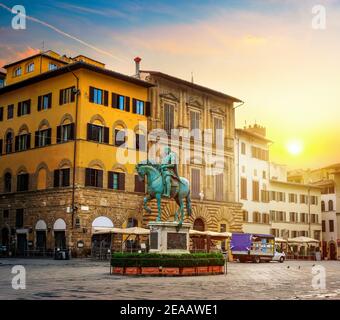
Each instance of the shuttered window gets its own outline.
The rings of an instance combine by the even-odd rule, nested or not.
[[[52,93],[48,93],[50,94],[43,95],[38,97],[38,105],[37,107],[38,111],[50,109],[52,106]]]
[[[8,105],[7,110],[7,119],[12,119],[14,115],[14,105],[12,104],[10,105]]]
[[[113,172],[109,171],[108,174],[108,187],[109,189],[120,190],[125,190],[125,174],[120,172]]]
[[[112,108],[115,108],[120,110],[129,112],[130,110],[130,97],[125,96],[114,93],[112,93]]]
[[[136,99],[132,99],[132,109],[133,113],[141,115],[150,116],[151,116],[151,106],[150,102]]]
[[[224,143],[224,136],[223,123],[222,119],[218,118],[214,118],[214,141],[216,145],[222,147]]]
[[[245,178],[241,178],[241,199],[243,200],[247,200],[247,179]]]
[[[51,128],[47,129],[38,131],[35,132],[35,147],[43,147],[49,145],[51,145],[51,136],[52,132]]]
[[[30,100],[23,101],[18,103],[17,115],[18,117],[21,116],[25,115],[30,114],[31,100],[29,99]]]
[[[224,200],[224,196],[223,194],[224,192],[223,187],[223,183],[224,177],[223,172],[222,174],[216,175],[215,178],[215,199],[218,201],[222,201]]]
[[[90,141],[94,141],[100,143],[109,143],[109,128],[107,127],[100,126],[91,124],[87,124],[87,140]]]
[[[265,203],[268,203],[270,200],[269,201],[270,197],[269,191],[265,190],[261,190],[261,201]]]
[[[61,143],[69,141],[74,140],[74,123],[69,123],[71,124],[67,124],[60,126],[57,127],[57,143]]]
[[[90,168],[86,168],[85,171],[85,186],[97,187],[98,188],[103,188],[103,170],[94,169]]]
[[[168,133],[166,134],[171,135],[171,131],[174,127],[174,106],[169,104],[164,104],[164,130]]]
[[[70,168],[64,168],[66,169],[62,169],[54,170],[54,187],[66,187],[70,186]]]
[[[195,111],[190,111],[190,123],[191,137],[192,135],[195,139],[199,139],[200,137],[200,113]]]
[[[89,90],[89,101],[93,103],[102,105],[107,106],[108,106],[108,91],[92,87],[90,87]]]
[[[29,149],[30,149],[31,134],[22,134],[20,135],[15,137],[15,151],[23,151]]]
[[[192,191],[192,198],[194,198],[198,199],[200,196],[200,170],[198,169],[193,169],[195,168],[191,169],[191,173]]]
[[[66,89],[61,89],[59,93],[59,105],[61,105],[71,103],[75,101],[75,93],[76,89],[74,85],[73,87],[65,88]]]
[[[19,174],[17,177],[17,191],[28,191],[29,185],[29,174]]]
[[[145,193],[145,181],[141,180],[140,179],[138,175],[135,175],[135,192],[144,193]]]
[[[253,181],[252,183],[253,199],[251,200],[255,201],[259,201],[259,182],[257,181]]]

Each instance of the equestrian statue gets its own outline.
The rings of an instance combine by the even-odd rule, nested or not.
[[[158,215],[156,221],[161,221],[161,201],[162,197],[167,198],[171,198],[175,200],[179,207],[175,214],[175,221],[182,225],[184,218],[184,198],[186,201],[187,216],[191,215],[190,187],[189,182],[186,178],[178,176],[178,167],[177,156],[175,152],[171,151],[170,147],[165,147],[164,152],[164,156],[160,164],[150,160],[142,161],[136,165],[137,172],[141,180],[144,180],[147,175],[147,194],[144,199],[144,208],[150,215],[151,211],[147,204],[150,200],[155,199],[157,200]]]

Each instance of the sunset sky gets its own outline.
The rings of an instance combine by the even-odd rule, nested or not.
[[[0,66],[36,52],[43,47],[71,56],[83,54],[104,62],[108,68],[128,74],[134,74],[133,58],[138,55],[143,59],[141,68],[161,71],[189,80],[193,71],[195,82],[229,94],[246,102],[236,111],[237,127],[256,122],[266,127],[268,137],[275,142],[271,148],[271,160],[288,165],[292,168],[313,168],[340,162],[340,1],[259,0],[220,0],[126,1],[39,1],[6,1],[0,0]],[[11,25],[12,14],[4,8],[13,6],[19,3],[25,6],[27,15],[34,18],[27,21],[27,30],[12,30]],[[325,31],[312,29],[312,7],[317,4],[325,5],[327,22]]]

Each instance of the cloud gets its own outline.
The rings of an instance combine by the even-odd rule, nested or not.
[[[44,21],[38,19],[31,16],[26,15],[26,19],[27,19],[42,25],[64,36],[73,40],[98,52],[105,55],[110,56],[110,57],[120,61],[125,60],[118,57],[107,51],[97,47],[72,35],[66,32],[65,32],[58,28]],[[0,6],[10,12],[11,12],[11,8],[8,7],[2,3],[0,3]]]
[[[89,7],[82,6],[70,4],[71,3],[56,3],[55,6],[60,8],[67,9],[74,12],[79,13],[83,12],[84,13],[92,14],[101,16],[110,17],[117,17],[126,19],[130,19],[132,17],[122,11],[109,8],[105,8],[101,10]]]
[[[30,56],[34,55],[40,52],[40,50],[39,49],[28,46],[24,46],[18,45],[15,46],[7,45],[0,44],[0,50],[2,53],[2,57],[0,60],[0,66],[19,60],[23,59]]]

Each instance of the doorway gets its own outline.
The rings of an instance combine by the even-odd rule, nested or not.
[[[7,228],[3,228],[1,232],[1,244],[4,246],[8,247],[9,245],[9,229]]]
[[[337,256],[336,247],[334,242],[330,242],[329,246],[330,254],[330,260],[337,260]]]
[[[205,239],[200,237],[201,238],[193,238],[193,246],[194,252],[204,252],[205,250]],[[193,229],[199,231],[205,231],[205,225],[203,220],[199,218],[196,218],[193,225]]]
[[[24,256],[26,254],[27,248],[27,235],[25,234],[17,234],[17,255],[20,256]]]
[[[46,231],[36,231],[36,249],[40,251],[40,252],[44,252],[46,249]]]
[[[66,249],[66,236],[65,231],[54,231],[55,243],[55,248],[60,248],[58,249],[62,250]]]

